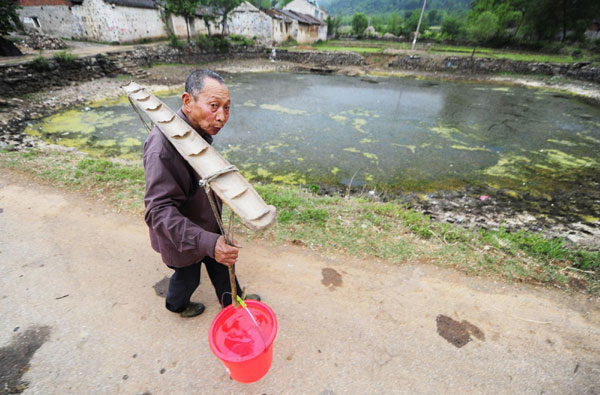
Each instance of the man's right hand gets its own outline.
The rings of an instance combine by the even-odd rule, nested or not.
[[[226,243],[225,238],[221,235],[217,240],[214,250],[214,256],[216,261],[224,265],[229,266],[234,265],[237,259],[239,250],[237,247],[231,246]]]

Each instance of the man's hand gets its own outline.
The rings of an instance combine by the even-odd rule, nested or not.
[[[214,252],[215,260],[220,263],[226,266],[230,266],[234,265],[237,259],[239,251],[237,247],[228,245],[225,241],[225,238],[221,235],[218,239],[215,245]]]

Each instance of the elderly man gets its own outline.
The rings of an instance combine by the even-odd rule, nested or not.
[[[145,142],[143,158],[146,180],[145,209],[145,220],[149,228],[152,248],[161,254],[163,262],[174,271],[170,279],[165,308],[184,317],[197,316],[204,311],[204,304],[191,302],[190,298],[200,282],[200,269],[203,261],[219,301],[224,307],[232,303],[228,267],[235,264],[238,256],[238,248],[227,244],[222,236],[207,194],[199,184],[200,177],[155,125]],[[229,91],[222,77],[209,70],[196,70],[187,77],[182,98],[182,106],[176,113],[210,144],[229,119],[230,99]],[[220,215],[222,203],[214,193],[210,192],[215,201]],[[247,295],[248,299],[261,299],[256,295]],[[236,278],[237,290],[241,289]]]

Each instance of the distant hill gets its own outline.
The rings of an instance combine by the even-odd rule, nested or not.
[[[362,12],[368,15],[398,12],[422,8],[423,0],[318,0],[319,6],[324,9],[330,14],[335,15],[351,15],[357,12]],[[434,9],[452,11],[459,11],[469,9],[472,0],[428,0],[426,10],[430,10]]]

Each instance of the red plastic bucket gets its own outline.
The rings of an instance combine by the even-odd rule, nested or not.
[[[277,331],[277,320],[273,311],[264,303],[252,300],[244,301],[262,332],[262,336],[257,326],[244,308],[240,307],[236,309],[231,305],[221,311],[212,322],[209,332],[209,344],[212,351],[224,364],[232,379],[244,383],[249,383],[257,381],[263,377],[269,370],[272,362],[273,344]]]

